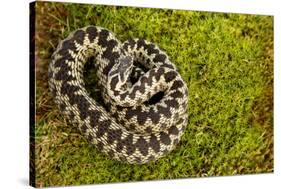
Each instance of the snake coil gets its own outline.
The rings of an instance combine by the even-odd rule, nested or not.
[[[122,43],[107,29],[95,26],[88,26],[72,32],[66,39],[61,41],[52,56],[52,60],[49,66],[49,88],[61,112],[71,124],[77,126],[83,135],[100,150],[117,160],[135,164],[141,164],[158,159],[174,149],[181,137],[187,124],[187,115],[188,93],[187,86],[166,54],[154,44],[142,39],[131,39]],[[99,105],[87,92],[83,78],[84,64],[93,56],[97,71],[98,83],[106,107]]]

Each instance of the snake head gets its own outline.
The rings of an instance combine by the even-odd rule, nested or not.
[[[125,57],[121,57],[118,61],[112,68],[109,73],[109,77],[113,77],[114,75],[118,75],[119,80],[121,85],[125,84],[127,81],[132,71],[133,67],[133,61],[132,57],[128,56],[123,56]]]

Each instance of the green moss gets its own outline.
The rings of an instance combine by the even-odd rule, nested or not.
[[[124,7],[37,2],[36,9],[36,55],[37,59],[36,68],[37,79],[36,84],[36,166],[37,170],[36,181],[37,186],[51,186],[147,180],[223,175],[245,174],[267,172],[273,172],[273,21],[273,17],[267,16],[215,13],[175,10],[148,9]],[[180,143],[172,153],[156,162],[143,165],[128,165],[110,159],[99,152],[82,137],[76,128],[67,125],[63,118],[59,113],[48,91],[47,80],[47,70],[51,55],[59,41],[68,35],[71,31],[87,25],[98,25],[112,30],[120,40],[126,40],[131,37],[136,38],[144,38],[157,44],[164,49],[176,65],[187,84],[189,89],[189,120],[187,129]],[[88,70],[86,74],[86,81],[87,87],[93,96],[99,94],[93,89],[97,79],[93,70]]]

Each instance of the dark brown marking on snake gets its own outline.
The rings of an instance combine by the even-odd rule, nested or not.
[[[136,116],[138,124],[143,125],[144,125],[148,117],[149,118],[150,118],[153,123],[156,124],[159,122],[160,118],[160,114],[154,111],[152,107],[150,108],[148,112],[142,111],[141,107],[139,106],[134,109],[130,109],[130,111],[126,111],[125,118],[129,120],[130,119],[135,116]],[[169,115],[171,114],[168,109],[164,108],[158,108],[160,109],[160,113],[163,113],[165,115]]]
[[[61,80],[65,81],[65,80],[69,81],[71,80],[75,80],[75,78],[67,72],[71,72],[72,70],[73,69],[66,64],[67,63],[62,63],[60,67],[60,70],[56,73],[55,78],[55,80]]]
[[[114,64],[116,60],[120,57],[119,52],[112,52],[113,48],[117,45],[117,42],[112,40],[108,41],[107,39],[110,34],[108,30],[103,29],[99,32],[98,37],[99,35],[98,45],[100,45],[102,47],[106,47],[106,49],[102,54],[102,58],[108,59],[109,60],[109,64],[104,68],[103,73],[105,75],[107,75],[110,70]]]
[[[120,141],[121,139],[122,132],[121,129],[114,130],[112,129],[108,129],[107,138],[108,143],[111,144],[115,141],[115,140]]]
[[[118,96],[119,94],[119,92],[114,90],[113,92],[114,96]]]
[[[121,125],[125,125],[125,121],[121,119],[119,121],[120,126]]]
[[[160,78],[164,73],[164,68],[163,67],[159,67],[161,68],[157,69],[154,75],[156,80],[158,81]]]
[[[175,90],[179,88],[183,87],[183,85],[182,81],[178,80],[174,81],[174,82],[171,88],[169,89],[174,90]]]
[[[145,84],[147,83],[141,83],[140,86],[137,86],[137,89],[141,94],[145,92]]]
[[[68,50],[70,49],[76,52],[76,49],[75,44],[73,39],[68,39],[70,40],[64,40],[62,43],[62,47],[59,51],[58,54],[63,55],[61,56],[69,55],[69,51]]]
[[[177,135],[179,132],[176,126],[172,126],[168,129],[168,133],[173,135]]]
[[[66,62],[66,61],[70,62],[74,62],[74,60],[70,55],[67,57],[65,56],[60,58],[54,63],[54,67],[56,68],[60,68],[59,72],[55,74],[59,75],[57,74],[62,74],[62,72],[66,72],[63,74],[67,74],[70,71],[72,71],[72,69]]]
[[[151,86],[153,81],[153,78],[156,72],[155,69],[153,69],[148,72],[150,72],[148,76],[147,83],[148,86]]]
[[[123,44],[123,48],[126,52],[127,51],[129,47],[129,42],[128,44],[127,42]]]
[[[183,95],[180,91],[176,91],[172,93],[170,93],[170,95],[171,97],[176,98],[182,98],[183,96]]]
[[[111,90],[113,90],[113,92],[115,88],[117,83],[118,83],[119,80],[117,75],[115,76],[111,79],[110,86]]]
[[[118,44],[115,40],[111,39],[113,40],[108,41],[106,50],[104,51],[102,55],[104,59],[105,58],[106,58],[110,60],[110,62],[114,62],[119,56],[120,55],[116,54],[116,52],[113,52],[113,48],[117,46]]]
[[[136,42],[137,46],[137,50],[141,49],[139,48],[146,46],[144,45],[148,45],[146,44],[144,39],[141,39],[137,40],[137,44]]]
[[[133,142],[133,134],[129,133],[127,137],[124,139],[123,140],[123,144],[127,146],[131,145]]]
[[[78,44],[83,45],[85,36],[85,32],[82,30],[77,30],[74,34],[73,40],[74,38],[75,40]]]
[[[123,149],[124,146],[123,145],[121,141],[118,141],[116,145],[116,151],[120,153]]]
[[[128,94],[129,93],[125,92],[121,94],[120,93],[120,98],[122,101],[126,99],[125,98]]]
[[[147,64],[145,65],[150,65],[151,64],[151,60],[150,59],[146,59],[145,63]]]
[[[160,115],[156,112],[154,111],[152,107],[149,109],[149,112],[147,116],[151,119],[152,123],[157,124],[158,123],[160,119]]]
[[[129,127],[129,129],[134,131],[136,128],[137,127],[133,124],[130,124]]]
[[[166,55],[162,54],[158,54],[154,57],[153,61],[156,62],[165,62],[166,58]]]
[[[124,43],[123,48],[124,50],[128,51],[129,47],[131,47],[131,48],[135,46],[136,42],[132,39],[129,39]]]
[[[133,136],[134,135],[130,134],[123,140],[123,144],[126,146],[127,150],[127,154],[130,155],[134,153],[136,149],[135,145],[131,145],[133,144]]]
[[[177,124],[180,124],[184,121],[183,118],[180,118],[177,122]]]
[[[102,29],[101,29],[98,34],[99,37],[98,44],[99,45],[102,47],[107,47],[108,40],[107,39],[110,34],[108,30]]]
[[[167,72],[164,76],[166,82],[169,82],[176,78],[177,74],[175,71],[171,71]]]
[[[155,54],[159,53],[159,51],[160,50],[156,49],[155,45],[150,43],[151,44],[147,44],[144,39],[139,39],[137,42],[137,50],[139,50],[142,46],[146,51],[147,49],[147,53],[148,55]]]
[[[149,44],[144,47],[147,48],[148,55],[154,54],[158,54],[159,52],[158,48],[157,50],[154,44]]]
[[[134,115],[138,116],[137,117],[137,121],[140,125],[144,125],[147,119],[147,113],[146,112],[142,112],[141,108],[139,106],[139,109],[138,107],[134,113]]]
[[[71,97],[75,97],[76,95],[73,93],[75,92],[81,89],[80,88],[79,86],[70,85],[70,84],[66,82],[62,82],[61,89],[61,94],[63,95],[67,95]],[[72,101],[72,103],[70,104],[72,104],[76,103]]]
[[[117,113],[116,115],[118,115],[118,113],[119,112],[123,110],[123,107],[117,105],[116,107],[117,111],[119,111],[115,113]],[[119,116],[115,116],[117,117]]]
[[[59,107],[60,111],[63,111],[61,112],[65,111],[66,105],[65,103],[61,103],[60,105],[59,103]]]
[[[68,51],[64,50],[64,53],[66,53],[56,60],[54,64],[54,67],[59,68],[60,68],[65,65],[68,66],[66,63],[66,61],[70,62],[74,62],[75,61],[69,53]]]
[[[90,122],[92,127],[95,127],[96,126],[101,115],[102,114],[98,111],[94,110],[90,110],[89,114],[90,116]]]
[[[151,77],[156,79],[157,82],[159,80],[161,76],[159,72],[158,74],[158,72],[160,68],[158,70],[154,69],[153,68],[154,72],[151,72]],[[151,71],[152,71],[152,70],[151,69]]]
[[[160,115],[161,114],[162,114],[166,117],[171,117],[171,113],[169,109],[169,108],[161,106],[162,105],[157,105],[156,107]]]
[[[144,138],[141,136],[140,137],[136,143],[135,142],[136,149],[137,147],[142,154],[143,155],[145,156],[148,155],[148,145]]]
[[[166,145],[170,145],[171,141],[171,140],[168,134],[167,134],[163,132],[161,132],[160,135],[160,139],[162,143]]]
[[[108,74],[115,62],[120,56],[119,56],[118,52],[112,52],[104,55],[108,57],[105,57],[109,60],[109,64],[106,66],[105,67],[103,70],[103,74],[106,75]]]
[[[167,104],[168,107],[178,108],[179,106],[179,104],[176,100],[172,99],[171,100],[167,100],[163,101]]]
[[[134,153],[136,149],[134,145],[128,145],[126,146],[127,152],[128,155],[132,155]]]
[[[160,146],[159,141],[158,141],[156,136],[155,135],[151,135],[151,137],[149,141],[149,142],[150,147],[155,151],[153,152],[158,153],[160,150]]]
[[[137,90],[141,93],[144,93],[145,91],[146,86],[148,82],[148,80],[144,80],[146,79],[142,80],[143,82],[140,83],[140,86],[137,86],[136,89]]]
[[[151,133],[152,131],[153,130],[149,127],[148,126],[145,130],[146,133]]]
[[[97,129],[98,129],[96,135],[97,138],[99,138],[103,136],[107,131],[108,133],[109,126],[111,123],[112,122],[108,119],[109,120],[105,120],[99,123]]]
[[[92,42],[93,42],[97,36],[98,35],[96,27],[88,27],[86,30],[87,34],[88,32],[88,37],[91,43]]]
[[[163,91],[159,91],[161,92],[157,92],[155,95],[154,93],[152,97],[151,95],[153,94],[150,93],[146,96],[150,97],[148,101],[145,102],[146,105],[148,103],[150,105],[156,104],[162,100],[164,96],[164,92]]]
[[[142,83],[142,86],[146,86],[144,85],[148,84],[149,81],[148,80],[147,76],[145,75],[140,78],[140,82]]]
[[[90,104],[87,100],[83,95],[76,95],[69,93],[68,92],[68,96],[74,95],[73,96],[69,98],[69,102],[73,105],[76,104],[78,109],[79,109],[79,112],[81,120],[87,119],[85,118],[88,116],[88,112],[89,110]]]

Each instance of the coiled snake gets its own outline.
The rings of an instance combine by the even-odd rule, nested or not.
[[[72,32],[66,39],[61,41],[52,56],[52,60],[49,66],[49,87],[56,103],[62,113],[71,124],[77,126],[83,135],[100,150],[117,160],[135,164],[141,164],[158,159],[174,149],[181,137],[187,124],[187,113],[188,93],[186,85],[167,55],[154,44],[142,39],[131,39],[121,43],[110,30],[95,26],[88,26]],[[93,56],[97,72],[98,82],[105,106],[99,104],[91,98],[85,88],[83,77],[84,64]]]

